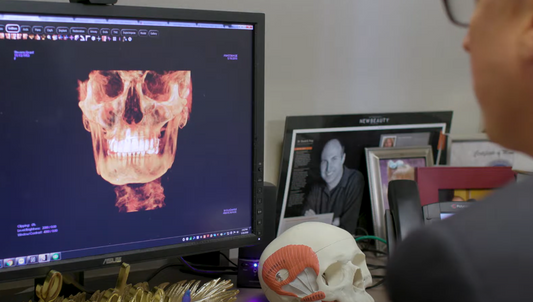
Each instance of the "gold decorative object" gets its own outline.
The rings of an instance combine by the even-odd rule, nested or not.
[[[63,282],[69,283],[69,281],[63,278],[62,274],[56,271],[50,271],[42,285],[37,285],[35,290],[40,302],[182,302],[182,298],[189,289],[190,291],[191,302],[234,302],[239,291],[233,288],[232,282],[228,280],[215,279],[201,285],[201,281],[193,280],[188,281],[184,280],[173,284],[164,283],[151,289],[147,282],[139,283],[135,285],[127,284],[130,268],[129,264],[123,263],[121,267],[115,288],[110,289],[103,291],[97,291],[88,298],[88,294],[81,292],[76,295],[67,298],[59,296],[62,288]]]

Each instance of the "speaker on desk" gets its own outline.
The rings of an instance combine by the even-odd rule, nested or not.
[[[263,235],[261,238],[261,243],[255,246],[240,248],[239,251],[237,283],[238,287],[260,288],[260,285],[257,272],[260,258],[263,251],[276,237],[277,227],[277,218],[280,214],[277,205],[277,187],[270,183],[265,182],[264,185],[263,198],[264,202],[263,211]]]

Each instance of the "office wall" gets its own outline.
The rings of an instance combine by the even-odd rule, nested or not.
[[[471,89],[468,57],[460,48],[465,31],[450,24],[446,18],[440,0],[191,0],[119,0],[119,4],[125,5],[265,12],[267,21],[266,56],[266,139],[265,180],[277,184],[284,120],[286,116],[293,115],[448,110],[456,111],[451,133],[478,133],[480,126],[480,114]]]

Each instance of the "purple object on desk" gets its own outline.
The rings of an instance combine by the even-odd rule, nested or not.
[[[182,302],[190,302],[191,300],[190,294],[190,290],[187,290],[182,299]]]

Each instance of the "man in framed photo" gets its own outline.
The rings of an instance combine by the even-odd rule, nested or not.
[[[324,146],[321,153],[320,173],[323,183],[313,184],[305,202],[304,211],[303,215],[308,216],[319,214],[333,213],[333,225],[338,226],[352,233],[355,233],[362,201],[363,192],[365,183],[362,173],[356,170],[348,168],[344,165],[346,158],[345,148],[339,139],[331,139]]]
[[[525,301],[530,294],[533,278],[530,271],[533,266],[533,208],[533,181],[526,180],[495,191],[485,199],[445,220],[420,229],[407,236],[394,251],[388,265],[386,283],[390,298],[394,302],[408,301],[413,302],[468,302]],[[448,16],[454,24],[469,28],[464,41],[464,49],[470,56],[474,88],[482,113],[486,132],[491,141],[511,150],[515,150],[533,156],[533,0],[443,0]]]

